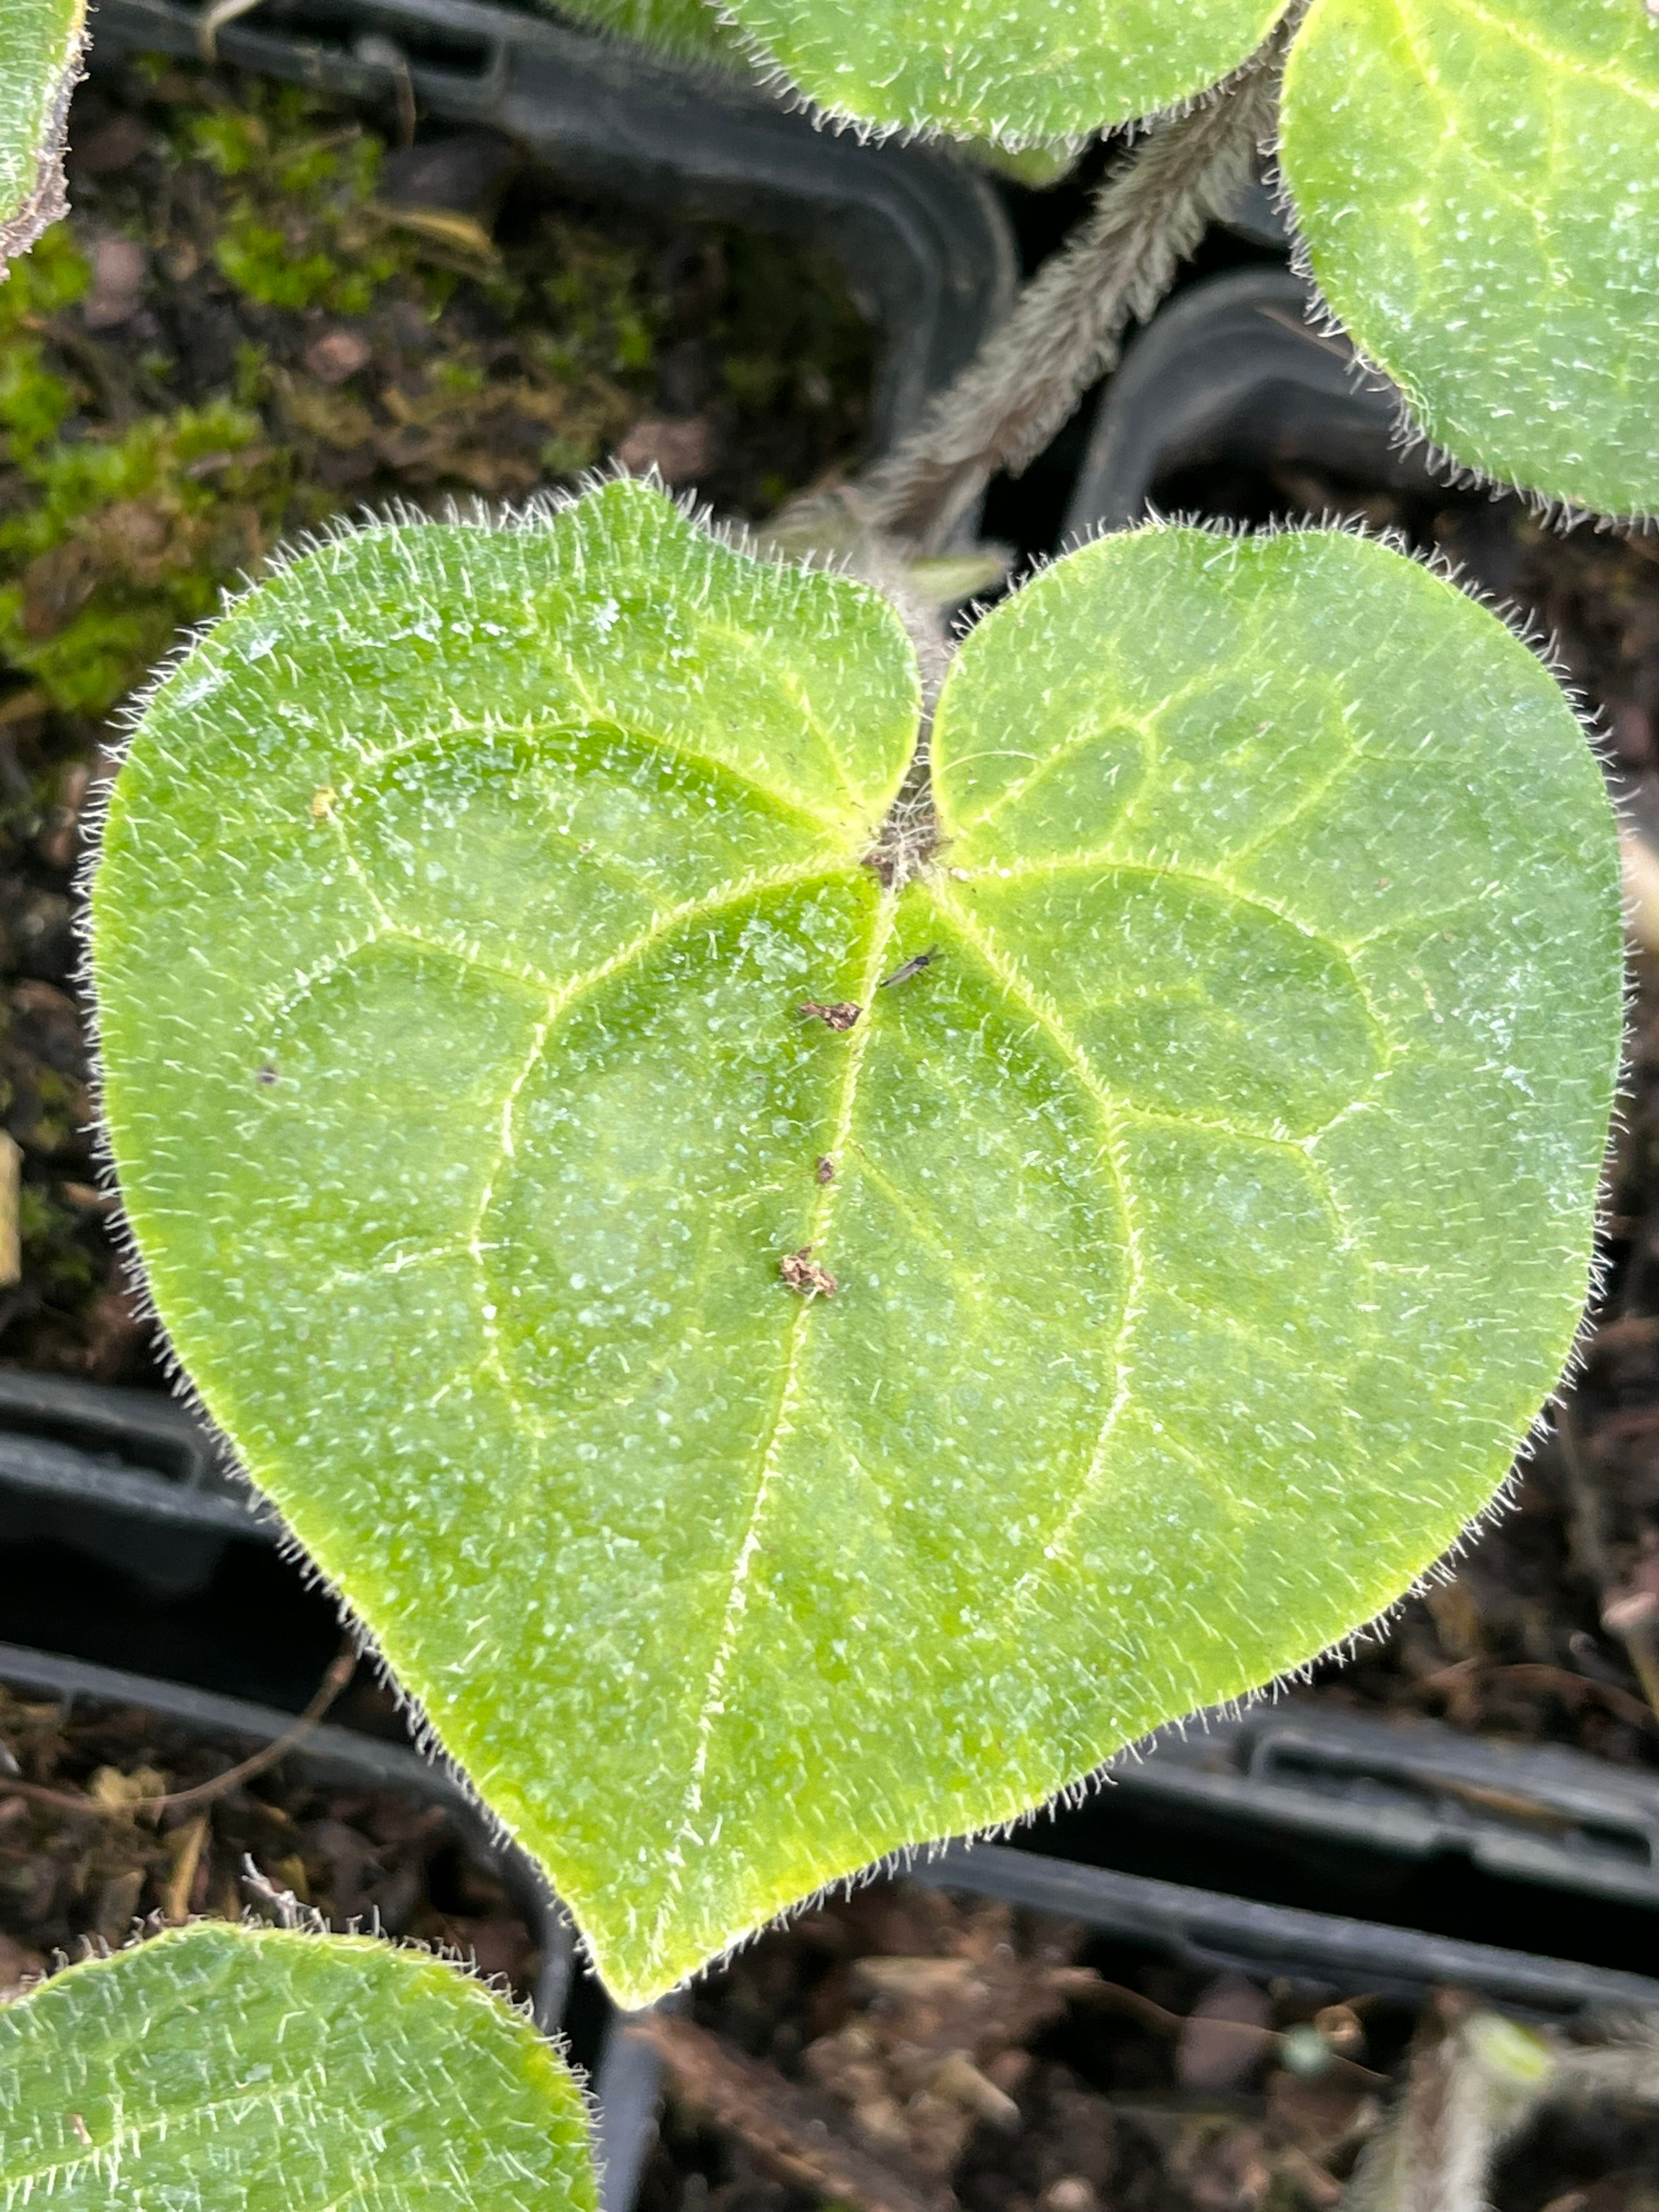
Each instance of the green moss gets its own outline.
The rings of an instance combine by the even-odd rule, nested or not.
[[[215,611],[220,586],[237,566],[256,559],[278,526],[287,486],[284,473],[264,459],[240,465],[236,457],[260,439],[260,418],[226,401],[142,421],[113,440],[56,441],[20,456],[20,472],[35,492],[31,502],[0,525],[0,574],[16,579],[0,587],[0,654],[14,668],[33,678],[53,704],[94,715],[107,710],[167,648],[176,631]]]
[[[319,308],[345,315],[367,313],[379,291],[419,258],[410,246],[372,218],[371,209],[384,152],[379,139],[356,126],[319,131],[315,100],[296,87],[256,86],[246,110],[221,106],[185,118],[172,135],[176,159],[203,159],[221,178],[238,180],[241,189],[227,204],[224,230],[214,250],[217,266],[239,291],[261,306],[293,311]]]
[[[197,287],[242,330],[211,392],[201,388],[188,335],[95,337],[74,311],[93,279],[74,216],[51,230],[0,290],[0,666],[40,690],[54,708],[102,715],[284,538],[390,495],[427,499],[447,491],[514,497],[598,463],[655,398],[652,374],[661,343],[684,331],[646,250],[550,211],[507,246],[378,199],[386,149],[375,135],[301,88],[247,82],[231,98],[223,80],[148,65],[130,76],[128,99],[149,111],[155,155],[91,197],[100,236],[117,229],[150,255],[152,301]],[[792,404],[810,415],[826,376],[787,358],[794,348],[841,383],[847,312],[802,307],[799,254],[733,235],[709,250],[730,297],[712,332],[725,358],[720,402],[745,421]],[[373,373],[338,379],[311,364],[324,317],[350,318]],[[783,474],[769,452],[755,472],[768,502],[821,465]]]
[[[45,234],[28,255],[11,263],[7,281],[0,289],[0,338],[27,325],[31,318],[54,313],[80,300],[90,285],[90,266],[77,247],[69,224],[60,222]]]

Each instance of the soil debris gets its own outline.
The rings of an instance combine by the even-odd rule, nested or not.
[[[71,1705],[0,1688],[0,2002],[17,1993],[58,1954],[79,1955],[83,1937],[119,1944],[150,1914],[173,1925],[194,1913],[240,1919],[244,1904],[243,1858],[343,1930],[376,1914],[386,1930],[473,1954],[482,1971],[504,1974],[520,1997],[530,1995],[539,1961],[532,1936],[507,1893],[444,1806],[385,1790],[307,1780],[291,1757],[233,1778],[232,1769],[266,1749],[218,1730],[197,1733],[141,1708],[77,1699]],[[207,1791],[209,1799],[157,1805],[157,1798]]]
[[[653,2018],[647,2030],[669,2061],[671,2100],[640,2191],[641,2212],[803,2212],[813,2203],[884,2208],[900,2190],[908,2202],[963,2212],[1335,2212],[1369,2147],[1384,2143],[1447,2020],[1467,2020],[1489,2042],[1535,2044],[1529,2032],[1449,1990],[1422,2005],[1367,1990],[1181,1967],[1132,1940],[1087,1936],[1077,1924],[894,1879],[872,1884],[770,1932],[693,1990],[682,2015]],[[1659,2171],[1659,2118],[1609,2090],[1651,2062],[1651,2041],[1578,2046],[1554,2039],[1560,2080],[1601,2081],[1600,2103],[1543,2104],[1501,2160],[1490,2197],[1498,2212],[1539,2212],[1571,2190],[1595,2192],[1576,2212],[1623,2212],[1617,2176]]]
[[[876,2154],[857,2139],[837,2104],[793,2084],[767,2063],[749,2057],[695,2024],[662,2013],[647,2013],[629,2031],[653,2043],[666,2062],[676,2093],[687,2106],[718,2126],[729,2129],[765,2169],[815,2195],[857,2206],[860,2212],[951,2212],[956,2201],[948,2190],[907,2171],[907,2162],[890,2149]]]

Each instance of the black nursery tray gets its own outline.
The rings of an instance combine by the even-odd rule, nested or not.
[[[1638,1969],[1659,1962],[1659,1784],[1569,1751],[1475,1741],[1428,1723],[1389,1725],[1285,1705],[1163,1738],[1081,1809],[1036,1820],[1012,1845],[957,1843],[908,1868],[909,1879],[933,1888],[980,1895],[1073,1921],[1152,1961],[1206,1978],[1229,1973],[1309,1987],[1333,2002],[1358,1989],[1416,2006],[1437,1987],[1456,1988],[1523,2017],[1549,2021],[1659,2009],[1659,1980]],[[602,2046],[598,2077],[608,2161],[602,2212],[629,2212],[654,2143],[664,2075],[657,2050],[615,2016]],[[1399,1912],[1437,1899],[1440,1917],[1504,1929],[1511,1942],[1488,1942],[1398,1919]],[[1395,1918],[1307,1908],[1302,1899],[1357,1894]],[[1208,1885],[1221,1870],[1243,1888],[1253,1875],[1257,1894],[1226,1893]],[[1147,1864],[1198,1875],[1176,1881],[1139,1869]],[[1536,1954],[1514,1947],[1515,1933],[1546,1945]]]
[[[273,0],[219,33],[216,51],[228,64],[388,107],[405,87],[421,116],[500,131],[573,191],[667,215],[741,222],[825,247],[841,260],[855,301],[884,337],[872,410],[875,444],[884,447],[915,421],[927,397],[963,366],[1008,308],[1018,274],[1012,232],[992,187],[958,160],[919,145],[871,144],[818,129],[742,81],[671,66],[554,20],[466,0]],[[100,0],[92,60],[142,51],[194,57],[198,52],[199,15],[177,0]]]
[[[1155,485],[1172,478],[1211,479],[1243,457],[1257,465],[1291,460],[1390,489],[1419,489],[1432,482],[1419,457],[1398,451],[1399,396],[1390,386],[1359,370],[1347,342],[1310,323],[1310,288],[1285,268],[1255,266],[1200,281],[1174,297],[1132,343],[1102,400],[1065,520],[1067,540],[1125,526],[1142,518]]]

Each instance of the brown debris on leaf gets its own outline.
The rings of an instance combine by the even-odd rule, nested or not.
[[[836,1170],[833,1158],[828,1155],[818,1157],[815,1167],[815,1178],[819,1186],[826,1186],[834,1181]]]
[[[846,1033],[853,1029],[860,1018],[862,1009],[854,1002],[823,1002],[810,1000],[800,1004],[796,1010],[803,1018],[817,1018],[836,1033]]]
[[[836,1277],[810,1257],[813,1248],[810,1243],[780,1260],[780,1273],[787,1287],[805,1296],[835,1297],[838,1288]]]

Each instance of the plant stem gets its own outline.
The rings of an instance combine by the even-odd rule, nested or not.
[[[1557,2054],[1542,2039],[1501,2015],[1477,2008],[1456,1992],[1440,1991],[1424,2016],[1412,2054],[1405,2088],[1381,2132],[1371,2140],[1341,2200],[1341,2212],[1484,2212],[1490,2166],[1496,2149],[1549,2090]]]
[[[1187,112],[1153,128],[1133,156],[1104,182],[1092,213],[1025,288],[1011,316],[934,405],[922,426],[845,495],[866,526],[917,546],[937,548],[995,471],[1019,472],[1049,441],[1091,385],[1115,362],[1127,322],[1150,314],[1209,222],[1247,177],[1261,143],[1273,131],[1283,58],[1300,10],[1293,7],[1267,42],[1224,84]]]

